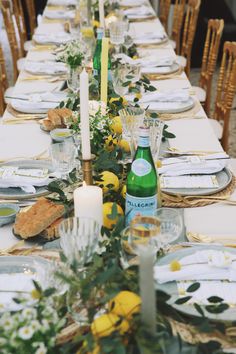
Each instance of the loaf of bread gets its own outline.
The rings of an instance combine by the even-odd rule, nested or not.
[[[44,130],[50,131],[56,128],[65,128],[67,120],[72,116],[72,112],[70,109],[66,108],[59,108],[55,109],[50,109],[48,112],[48,117],[40,121],[42,125]]]
[[[42,197],[28,210],[17,215],[15,223],[13,227],[14,233],[25,239],[36,236],[49,227],[53,222],[62,217],[65,211],[64,206],[60,204],[57,204],[43,197]]]
[[[49,241],[51,241],[55,239],[59,238],[59,230],[58,228],[63,219],[64,218],[60,218],[55,221],[48,227],[40,233],[40,235]]]

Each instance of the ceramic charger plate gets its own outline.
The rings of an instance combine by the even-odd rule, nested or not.
[[[146,109],[150,112],[162,113],[164,114],[169,113],[171,114],[184,112],[189,110],[194,107],[195,103],[195,100],[190,96],[187,101],[179,102],[161,102],[155,101],[157,102],[152,102],[142,103],[142,108]]]
[[[35,187],[36,191],[36,193],[28,193],[17,187],[4,188],[0,188],[0,198],[5,199],[27,199],[41,196],[45,195],[49,193],[47,190],[47,186],[44,186],[40,187]],[[6,163],[2,163],[1,162],[0,167],[5,166],[19,166],[20,168],[29,169],[47,169],[49,173],[55,172],[50,161],[25,160],[20,160],[18,161],[14,161]]]
[[[189,248],[171,253],[165,256],[158,260],[156,264],[159,266],[170,264],[174,260],[178,261],[185,257],[194,253],[198,251],[209,249],[221,251],[226,251],[230,253],[236,254],[236,249],[232,248],[229,248],[221,246],[214,246],[214,245],[209,248],[209,246],[198,246]],[[192,304],[175,305],[177,304],[173,303],[179,298],[177,294],[178,292],[177,285],[177,281],[173,281],[164,284],[160,284],[156,282],[156,289],[161,290],[165,292],[171,296],[171,299],[167,302],[170,304],[177,310],[183,313],[191,316],[195,316],[199,317],[200,316]],[[205,311],[206,316],[211,319],[219,321],[235,321],[236,315],[236,306],[231,307],[224,312],[220,314],[213,314]],[[185,296],[189,295],[190,296],[195,293],[187,293]],[[193,280],[192,282],[189,282],[189,284],[197,282]],[[214,287],[214,281],[212,281],[213,285]]]
[[[161,191],[171,195],[176,195],[187,196],[192,195],[196,196],[199,195],[203,196],[212,195],[219,192],[223,190],[229,185],[232,180],[232,175],[231,171],[227,168],[224,168],[223,170],[219,172],[214,174],[215,175],[218,182],[219,186],[215,188],[187,188],[189,189],[181,188],[163,188]]]
[[[178,63],[174,62],[171,66],[158,66],[153,68],[153,70],[147,67],[142,67],[141,72],[141,74],[148,75],[162,75],[171,74],[176,72],[180,69],[180,65]]]

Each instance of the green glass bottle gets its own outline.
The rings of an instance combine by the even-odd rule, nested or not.
[[[137,215],[153,215],[153,212],[157,209],[158,205],[158,178],[154,162],[152,156],[150,147],[149,136],[149,128],[140,128],[138,147],[135,154],[127,180],[126,207],[125,214],[126,212],[126,224],[128,225],[133,218]]]
[[[100,81],[101,71],[101,63],[102,45],[102,39],[104,35],[103,29],[101,28],[97,28],[97,41],[93,59],[93,75],[98,78],[99,82]],[[111,61],[109,56],[108,58],[108,78],[110,81],[111,73],[110,75],[111,65]]]

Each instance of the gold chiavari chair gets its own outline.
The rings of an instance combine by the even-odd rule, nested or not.
[[[21,0],[12,0],[14,16],[16,23],[18,31],[20,42],[20,55],[21,57],[24,56],[25,52],[24,47],[24,43],[26,42],[27,38],[27,34],[25,20],[23,9],[22,5]]]
[[[29,21],[31,36],[32,39],[36,25],[36,16],[35,5],[33,0],[25,0],[25,5],[26,3],[27,10]]]
[[[168,20],[170,8],[171,2],[171,0],[160,0],[159,3],[159,18],[167,33],[168,29]]]
[[[189,76],[191,64],[191,55],[193,42],[195,35],[198,17],[200,6],[201,4],[201,0],[188,0],[185,17],[184,21],[184,25],[181,43],[181,48],[180,53],[181,57],[185,59],[186,63],[186,65],[184,65],[187,76]]]
[[[20,57],[20,49],[18,45],[17,37],[14,24],[14,19],[10,1],[8,0],[1,0],[0,4],[5,26],[11,51],[13,62],[13,68],[14,80],[16,81],[18,75],[17,62],[17,61]]]
[[[231,108],[232,110],[233,101],[236,91],[236,42],[225,42],[223,50],[223,55],[221,63],[219,76],[217,86],[217,91],[215,103],[215,107],[213,117],[210,121],[211,122],[216,133],[221,142],[222,146],[226,152],[228,149],[229,127]]]
[[[211,94],[211,90],[213,74],[215,70],[219,49],[220,43],[221,38],[224,27],[224,19],[210,19],[208,22],[208,26],[206,38],[204,48],[202,62],[200,77],[199,86],[201,87],[194,87],[194,91],[195,90],[199,100],[203,105],[205,112],[209,117],[210,112]]]
[[[4,94],[6,90],[8,87],[8,82],[6,73],[6,69],[4,56],[1,44],[0,42],[0,116],[3,115],[5,109]]]
[[[173,46],[176,51],[176,54],[180,54],[180,44],[181,30],[183,25],[183,21],[184,17],[186,0],[176,0],[174,5],[173,18],[173,23],[172,28],[171,39],[173,43]]]

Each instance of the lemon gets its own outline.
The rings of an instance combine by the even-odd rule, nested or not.
[[[121,206],[116,203],[111,202],[107,202],[103,204],[103,224],[106,228],[111,229],[114,227],[118,220],[119,216],[121,216],[124,214],[122,209]],[[110,215],[112,215],[112,210],[114,203],[116,206],[118,215],[113,219],[109,218]]]
[[[125,200],[126,196],[127,189],[126,185],[124,185],[121,190],[121,195]]]
[[[130,147],[129,142],[123,139],[121,139],[118,143],[118,144],[120,147],[121,148],[127,153],[131,152],[130,151]]]
[[[127,105],[128,103],[128,101],[122,96],[121,96],[119,97],[111,97],[109,101],[110,105],[111,104],[116,101],[119,101],[120,100],[120,97],[124,100],[122,102],[123,105]]]
[[[108,336],[116,330],[123,334],[129,330],[129,322],[124,319],[122,320],[118,315],[111,313],[107,313],[109,314],[104,314],[94,320],[91,325],[91,329],[92,333],[94,336],[99,338]]]
[[[112,119],[110,127],[111,131],[115,134],[119,134],[118,135],[122,134],[122,125],[121,120],[119,116],[116,116]]]
[[[84,341],[81,348],[75,353],[78,354],[84,353],[83,349],[87,349],[88,351],[88,345],[87,341]],[[100,354],[100,348],[97,343],[96,345],[95,343],[95,346],[93,350],[91,351],[93,352],[88,352],[87,350],[87,354]]]
[[[119,180],[117,176],[113,173],[109,171],[103,171],[99,176],[100,181],[97,181],[96,184],[102,188],[104,193],[106,193],[110,190],[118,191],[119,187]],[[109,185],[113,185],[111,186],[109,188]]]
[[[141,298],[136,294],[132,292],[128,291],[122,291],[119,293],[110,301],[109,306],[109,311],[116,314],[117,315],[129,318],[130,317],[134,314],[140,312]]]
[[[114,148],[118,143],[117,139],[112,137],[112,135],[109,135],[105,141],[105,145],[107,150],[110,151],[114,150]]]
[[[181,264],[178,262],[180,261],[174,260],[170,263],[170,270],[174,272],[177,271],[179,271],[181,268]]]

